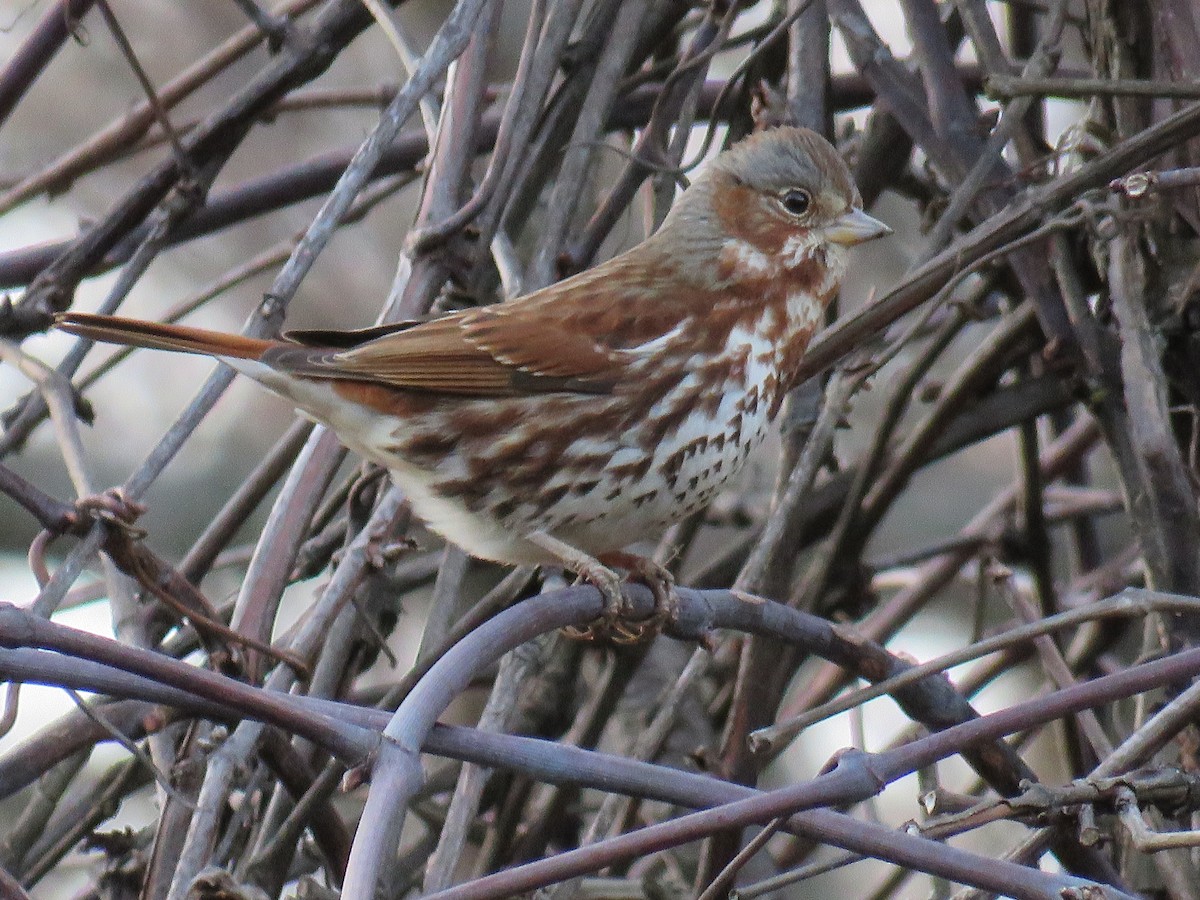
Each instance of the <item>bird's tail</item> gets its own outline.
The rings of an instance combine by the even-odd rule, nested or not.
[[[109,316],[80,313],[64,313],[56,315],[54,322],[55,327],[72,334],[93,340],[138,347],[237,359],[257,359],[276,342],[191,327]]]

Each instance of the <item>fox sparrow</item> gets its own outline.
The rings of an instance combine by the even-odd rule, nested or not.
[[[330,426],[350,449],[386,467],[428,526],[476,557],[511,564],[561,563],[601,587],[612,611],[622,601],[612,565],[645,575],[648,565],[620,548],[660,533],[671,523],[704,506],[759,445],[793,382],[798,363],[845,271],[845,248],[890,233],[886,226],[864,213],[846,166],[828,141],[803,128],[780,128],[754,135],[714,159],[677,201],[658,232],[629,251],[591,270],[518,299],[429,320],[347,332],[294,332],[272,341],[171,325],[76,313],[59,315],[56,326],[89,339],[215,356]]]

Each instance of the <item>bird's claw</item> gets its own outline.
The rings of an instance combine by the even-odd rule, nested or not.
[[[550,534],[539,531],[528,535],[529,541],[552,555],[581,580],[593,585],[601,592],[604,602],[603,611],[598,620],[584,627],[570,627],[563,630],[571,637],[590,640],[604,638],[623,644],[638,643],[656,635],[664,623],[675,619],[678,603],[673,590],[674,579],[670,572],[650,559],[621,551],[607,553],[596,558]],[[626,569],[635,578],[649,586],[655,597],[655,611],[649,619],[638,622],[632,621],[632,609],[621,588],[621,580],[611,567]]]
[[[676,619],[678,612],[678,598],[674,590],[674,578],[670,572],[649,558],[622,553],[606,555],[605,560],[629,571],[631,578],[645,584],[654,596],[654,610],[649,618],[635,621],[631,617],[632,609],[620,586],[620,580],[614,571],[598,561],[579,573],[580,578],[596,586],[605,597],[605,607],[600,619],[584,628],[568,629],[570,636],[591,640],[606,638],[618,644],[636,644],[652,639],[662,631],[664,625]]]
[[[671,572],[650,558],[624,553],[605,558],[629,571],[631,579],[644,583],[651,591],[654,598],[654,608],[650,618],[633,623],[626,622],[625,626],[631,637],[627,642],[634,643],[650,639],[658,635],[666,624],[673,622],[678,616],[679,601],[675,589],[675,579]]]
[[[677,620],[679,611],[679,597],[675,590],[675,579],[670,571],[650,561],[654,568],[653,573],[640,576],[653,593],[655,603],[653,615],[645,624],[646,628],[657,634],[667,625]]]
[[[594,641],[606,638],[618,643],[631,643],[637,640],[636,632],[628,623],[630,609],[628,601],[621,589],[621,580],[614,571],[596,561],[590,564],[579,567],[576,573],[580,581],[591,584],[600,591],[603,601],[603,609],[600,617],[582,628],[574,625],[563,630],[568,636],[576,639]]]

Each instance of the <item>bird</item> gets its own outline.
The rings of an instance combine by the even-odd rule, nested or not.
[[[426,526],[474,557],[503,564],[561,565],[601,589],[610,619],[624,610],[618,568],[669,593],[669,575],[646,558],[627,551],[630,544],[659,537],[673,523],[703,508],[741,468],[764,437],[797,379],[800,362],[845,274],[849,247],[890,234],[891,228],[866,213],[846,164],[829,141],[809,129],[785,126],[755,133],[714,157],[679,195],[658,230],[636,246],[593,268],[523,296],[430,319],[351,331],[294,331],[266,340],[184,326],[73,312],[58,314],[55,327],[86,339],[215,357],[292,402],[303,415],[329,426],[349,449],[387,469]]]

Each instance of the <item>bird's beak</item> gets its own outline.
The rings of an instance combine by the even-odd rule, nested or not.
[[[893,229],[859,209],[855,208],[835,219],[825,230],[826,237],[829,241],[847,246],[851,246],[891,234]]]

